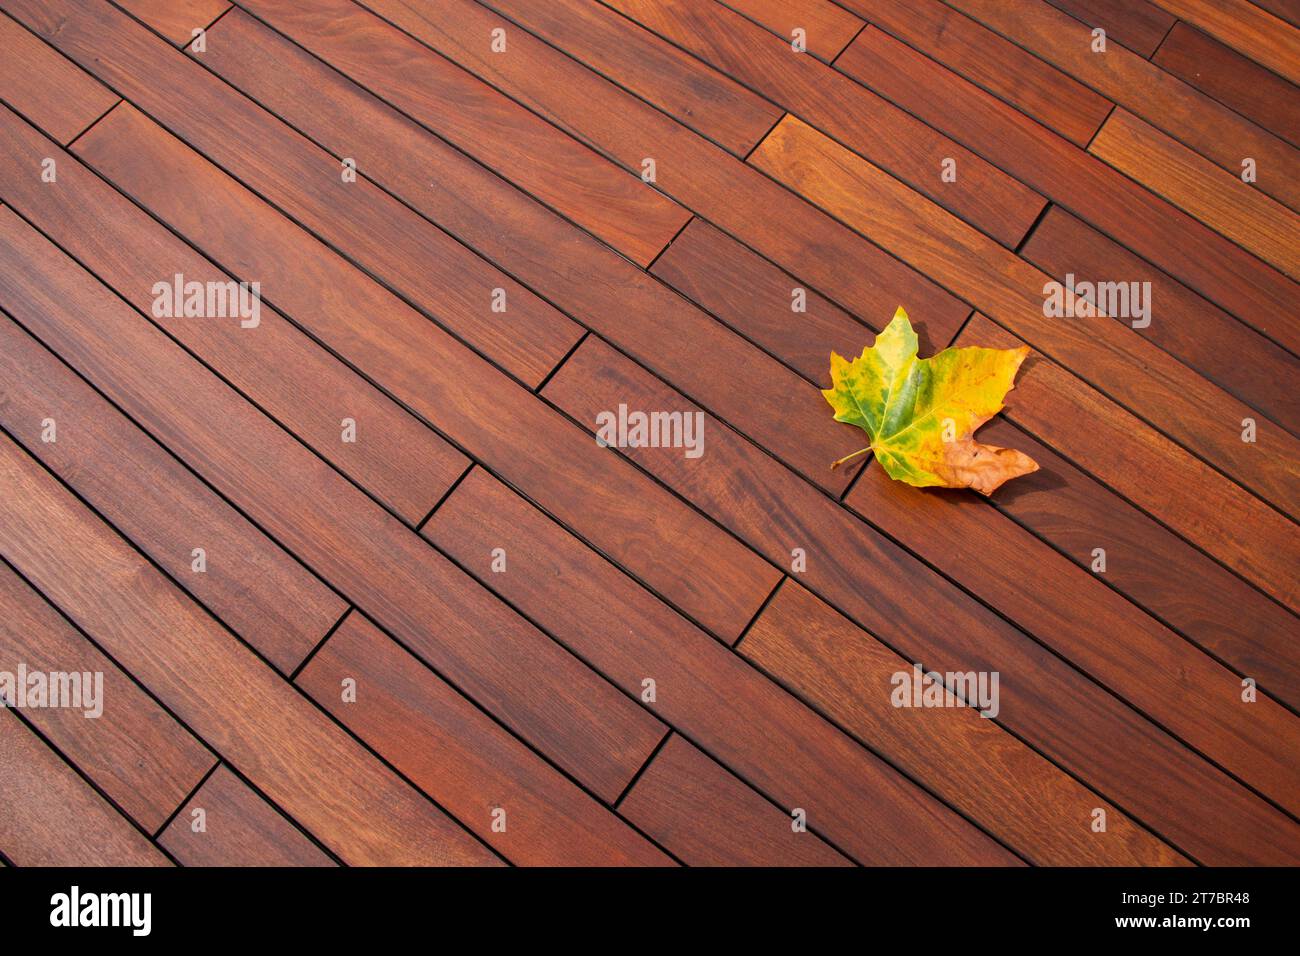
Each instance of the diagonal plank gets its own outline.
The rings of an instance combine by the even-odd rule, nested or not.
[[[68,143],[111,108],[118,100],[117,96],[7,16],[0,15],[0,41],[7,53],[0,61],[0,95],[14,109],[44,129],[61,144]]]
[[[1047,363],[1034,360],[1024,372],[1004,417],[987,424],[981,434],[994,445],[1022,449],[1040,465],[1040,472],[1003,487],[992,499],[1000,508],[1083,567],[1092,567],[1095,547],[1105,548],[1109,561],[1105,581],[1243,673],[1251,675],[1293,707],[1300,707],[1300,669],[1289,650],[1294,616],[1098,482],[1009,422],[1020,422],[1020,402],[1044,409],[1044,418],[1066,420],[1080,413],[1071,391],[1083,385],[1062,372],[1046,377]],[[788,306],[789,277],[708,225],[694,222],[653,268],[660,277],[788,363],[808,381],[826,383],[829,353],[856,354],[874,334],[814,292],[808,292],[807,312],[792,324]],[[1088,447],[1083,460],[1089,470],[1120,473],[1132,472],[1129,459],[1106,441]],[[1032,557],[1024,568],[1027,577],[1036,571]],[[1072,602],[1073,590],[1060,599]]]
[[[210,374],[140,316],[4,209],[0,222],[0,304],[47,345],[74,361],[80,373],[98,386],[153,437],[182,453],[187,463],[261,527],[456,685],[602,795],[620,793],[662,734],[656,722],[465,574]],[[80,320],[87,312],[98,315],[94,324]]]
[[[0,372],[14,390],[0,397],[0,419],[5,429],[177,581],[183,582],[188,592],[262,653],[283,673],[290,673],[331,628],[346,609],[342,600],[214,493],[17,325],[3,317],[0,321]],[[43,422],[53,419],[57,441],[42,441]],[[203,548],[204,570],[196,574],[194,548]]]
[[[439,810],[396,777],[168,581],[11,442],[0,439],[0,477],[6,492],[0,499],[0,553],[20,571],[211,746],[348,863],[356,864],[490,864],[496,858]]]
[[[727,0],[728,6],[785,39],[793,41],[795,29],[803,29],[807,52],[828,63],[832,62],[863,27],[863,22],[833,0]]]
[[[329,639],[296,678],[297,685],[489,845],[513,863],[531,865],[670,865],[670,859],[598,802],[517,741],[356,612]],[[347,678],[355,681],[356,700],[344,703],[340,689]],[[505,831],[493,827],[500,820]]]
[[[1071,370],[1091,369],[1105,391],[1251,489],[1265,499],[1257,498],[1182,451],[1116,405],[1108,416],[1121,440],[1146,449],[1132,458],[1162,457],[1176,474],[1198,478],[1204,491],[1215,490],[1196,503],[1179,502],[1174,510],[1158,488],[1149,488],[1136,498],[1159,501],[1163,518],[1289,606],[1300,602],[1291,570],[1300,558],[1293,523],[1264,501],[1291,513],[1300,513],[1300,442],[1279,429],[1264,444],[1241,441],[1241,423],[1250,410],[1131,331],[1105,317],[1083,321],[1045,316],[1044,297],[1049,277],[952,218],[916,207],[921,198],[900,189],[841,147],[794,118],[786,118],[755,152],[752,161],[844,219],[880,227],[885,221],[910,217],[911,228],[896,231],[895,242],[908,244],[918,263],[964,290],[999,323]],[[1245,541],[1235,531],[1250,526],[1256,532]],[[1093,404],[1111,404],[1099,393],[1094,393]],[[1143,368],[1144,375],[1133,376],[1133,367]],[[895,206],[898,216],[880,211]]]
[[[1300,83],[1300,29],[1244,0],[1153,0],[1164,9],[1183,20],[1193,24],[1252,59],[1295,83]]]
[[[182,46],[193,40],[193,31],[206,28],[230,9],[231,5],[227,0],[117,0],[119,6],[175,45]]]
[[[687,470],[681,459],[650,448],[619,449],[720,520],[776,564],[790,567],[793,547],[805,551],[806,569],[798,575],[804,584],[909,659],[939,670],[997,670],[1003,673],[1003,715],[1010,728],[1199,860],[1249,857],[1281,850],[1284,856],[1297,852],[1300,827],[1169,736],[1044,647],[883,539],[856,516],[803,483],[734,433],[720,426],[711,431],[707,454]],[[577,420],[586,421],[615,394],[652,408],[681,401],[670,390],[598,342],[590,339],[567,361],[545,390]],[[1269,787],[1280,799],[1295,802],[1282,780],[1295,772],[1278,753],[1268,760],[1283,767],[1252,783]],[[1142,690],[1142,701],[1176,717],[1183,692],[1153,696]],[[1221,817],[1225,813],[1253,834],[1222,843]],[[1295,745],[1254,734],[1252,752]],[[1151,767],[1174,767],[1157,792],[1151,789]],[[1074,640],[1095,641],[1095,635],[1075,621]],[[1214,743],[1222,758],[1237,760],[1225,738]],[[1188,816],[1192,804],[1208,816],[1194,823]],[[1229,688],[1222,685],[1199,692],[1225,695]],[[1118,738],[1127,741],[1121,753],[1107,744]],[[1079,571],[1069,587],[1082,586],[1085,579]],[[1065,636],[1047,633],[1040,640],[1061,640]],[[1241,683],[1229,681],[1235,698]]]
[[[0,561],[0,602],[6,610],[0,621],[0,672],[17,676],[21,665],[27,673],[103,675],[98,716],[88,717],[85,709],[40,705],[23,709],[27,721],[146,832],[155,833],[216,762],[207,749],[66,621],[5,564]],[[8,699],[6,706],[15,707],[19,702]]]
[[[1300,277],[1300,215],[1252,188],[1237,177],[1228,174],[1123,109],[1116,109],[1089,147],[1089,151],[1291,277]]]
[[[334,866],[335,862],[285,817],[241,780],[222,763],[179,810],[174,819],[158,837],[158,843],[184,866],[296,867],[303,866]]]
[[[263,307],[256,328],[243,328],[239,319],[154,316],[168,333],[337,468],[410,524],[418,523],[467,465],[458,451],[328,353],[321,350],[274,309]],[[67,154],[0,106],[0,125],[6,132],[0,147],[0,169],[5,174],[0,196],[68,252],[109,283],[141,312],[154,315],[155,283],[172,284],[177,273],[189,281],[226,283],[237,278],[211,263]],[[39,172],[42,157],[54,157],[60,171],[56,183],[42,183]],[[345,418],[356,424],[356,442],[342,441]]]
[[[5,812],[0,815],[0,849],[15,866],[73,867],[102,866],[170,866],[168,859],[68,766],[12,712],[0,706],[0,795]]]
[[[1051,4],[1086,24],[1090,29],[1099,28],[1104,29],[1108,38],[1118,41],[1143,57],[1150,58],[1159,47],[1177,19],[1148,0],[1049,0]]]
[[[1120,45],[1108,46],[1104,52],[1094,52],[1089,29],[1042,0],[1026,0],[1011,6],[998,0],[941,0],[1039,56],[1190,147],[1232,174],[1241,175],[1243,157],[1252,157],[1258,165],[1258,188],[1292,209],[1300,211],[1300,153],[1280,139]],[[1300,38],[1300,33],[1270,17],[1279,26]]]
[[[673,108],[666,89],[621,56],[616,61],[604,56],[588,38],[600,32],[621,37],[624,44],[659,34],[783,107],[799,115],[1005,245],[1013,248],[1031,225],[1044,204],[1041,198],[1013,179],[814,58],[793,53],[790,46],[712,0],[673,0],[669,3],[634,0],[565,0],[544,6],[522,0],[491,0],[489,6],[690,127],[690,117]],[[954,182],[943,179],[944,161],[953,161],[961,171]]]
[[[993,97],[877,28],[865,29],[837,62],[837,67],[984,156],[1107,235],[1149,260],[1233,315],[1256,328],[1293,353],[1300,354],[1300,323],[1295,319],[1293,305],[1297,295],[1296,283],[1260,262],[1207,227]]]

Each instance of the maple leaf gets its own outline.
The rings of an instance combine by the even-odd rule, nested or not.
[[[1019,451],[981,444],[971,434],[1003,408],[1003,400],[1029,350],[1027,346],[1008,350],[975,347],[949,348],[927,359],[917,359],[918,341],[905,311],[900,307],[887,327],[851,362],[831,352],[831,388],[821,392],[835,411],[835,420],[860,426],[870,437],[870,445],[832,464],[833,468],[870,450],[891,477],[915,486],[970,487],[987,496],[1009,479],[1035,471],[1038,464]]]

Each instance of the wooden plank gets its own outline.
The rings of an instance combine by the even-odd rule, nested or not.
[[[1300,3],[1295,0],[1251,0],[1255,5],[1296,26],[1300,26]]]
[[[1178,22],[1153,58],[1154,63],[1294,145],[1300,145],[1300,88],[1189,25]]]
[[[762,253],[779,262],[859,314],[892,313],[900,289],[926,307],[917,309],[934,341],[946,342],[970,311],[963,304],[894,259],[731,156],[518,28],[510,57],[480,57],[481,37],[510,23],[469,0],[454,0],[414,12],[403,3],[378,0],[368,6],[583,140],[594,143],[626,167],[639,170],[644,157],[656,157],[659,188]],[[275,0],[259,0],[249,5],[261,14]],[[348,75],[361,74],[349,66]]]
[[[569,313],[650,368],[671,379],[717,413],[736,423],[833,493],[842,493],[852,475],[829,471],[824,464],[856,449],[844,436],[818,428],[824,417],[824,399],[799,384],[781,365],[756,351],[620,257],[344,80],[310,56],[247,17],[232,13],[213,31],[206,61],[226,78],[322,142],[357,152],[376,179],[475,247],[493,257]],[[132,165],[137,180],[168,195],[150,175]],[[187,220],[202,221],[190,205],[172,201]],[[429,169],[445,187],[433,194],[427,187]],[[375,72],[381,83],[387,71]]]
[[[1300,83],[1300,30],[1246,0],[1216,0],[1212,3],[1205,0],[1153,0],[1168,12],[1198,27],[1244,55],[1295,83]]]
[[[1292,277],[1300,277],[1300,216],[1237,178],[1227,173],[1123,109],[1117,108],[1091,145],[1089,151]]]
[[[340,618],[347,605],[308,571],[252,525],[8,318],[0,318],[0,371],[13,388],[0,397],[0,420],[7,431],[188,590],[284,673],[291,672]],[[48,419],[55,423],[57,441],[41,440]],[[203,549],[204,571],[196,574],[194,548]]]
[[[87,8],[68,0],[29,5],[26,0],[7,1],[5,8],[79,64],[216,162],[225,162],[268,200],[361,261],[383,281],[398,287],[422,309],[530,386],[542,380],[577,340],[580,331],[556,310],[389,196],[362,176],[345,182],[341,162],[270,116],[196,63],[106,3]],[[506,292],[507,313],[492,312],[492,302],[498,288]]]
[[[896,0],[847,0],[846,5],[877,27],[885,30],[912,46],[926,51],[942,64],[1080,146],[1085,146],[1108,116],[1112,103],[1058,70],[942,3],[919,3]]]
[[[914,664],[861,630],[799,585],[787,581],[739,645],[744,655],[863,740],[896,740],[899,763],[946,799],[971,807],[976,819],[1001,820],[1015,817],[1024,831],[1054,834],[1050,840],[1021,839],[1019,845],[1035,865],[1065,865],[1086,862],[1095,865],[1189,865],[1185,858],[980,713],[975,705],[912,709],[893,704],[899,675],[910,681]],[[1103,809],[1108,826],[1104,834],[1092,831],[1095,810]]]
[[[145,321],[6,211],[0,211],[0,262],[10,264],[0,275],[0,306],[70,361],[156,439],[179,451],[197,472],[281,543],[451,681],[601,795],[619,794],[663,734],[655,721],[489,593],[210,374]],[[309,821],[281,802],[283,808],[316,833]],[[97,323],[82,322],[84,314],[97,314]]]
[[[1300,854],[1300,827],[1063,661],[923,565],[844,508],[773,463],[771,458],[730,432],[711,436],[708,455],[686,471],[680,461],[630,448],[620,450],[723,523],[776,564],[790,568],[793,548],[803,549],[807,569],[798,573],[800,582],[909,659],[936,670],[996,670],[1002,673],[1002,717],[1007,727],[1198,861],[1253,858],[1280,852],[1283,858]],[[597,341],[584,342],[544,391],[580,422],[615,395],[654,407],[671,398],[667,387],[635,368]],[[1246,832],[1228,838],[1221,827],[1229,817]],[[1152,786],[1152,767],[1166,768],[1158,789]],[[1119,739],[1127,741],[1121,753],[1107,743]],[[699,743],[730,765],[711,743]]]
[[[306,826],[347,863],[373,865],[490,864],[497,858],[386,768],[194,604],[5,437],[0,443],[0,477],[6,492],[0,499],[0,552],[162,702],[271,799]]]
[[[121,7],[175,45],[183,46],[193,40],[193,30],[206,28],[232,6],[227,0],[120,0]]]
[[[655,686],[654,712],[781,806],[806,808],[810,826],[862,863],[1016,863],[1016,859],[974,827],[802,705],[715,640],[695,628],[553,522],[476,468],[434,515],[424,531],[509,600],[567,639],[570,646],[631,696],[640,699],[650,678]],[[506,542],[508,573],[490,573],[491,548]]]
[[[8,51],[0,63],[0,89],[7,104],[47,131],[62,144],[66,144],[105,113],[118,101],[118,97],[9,17],[0,15],[0,44]]]
[[[999,417],[980,433],[988,443],[1022,449],[1040,464],[1040,472],[1007,486],[993,499],[998,506],[1084,567],[1091,568],[1095,547],[1105,547],[1109,565],[1104,580],[1198,643],[1294,706],[1300,703],[1300,671],[1288,649],[1294,616],[1023,431]],[[828,353],[856,354],[873,333],[813,291],[808,292],[806,313],[792,317],[788,307],[791,278],[704,223],[693,223],[654,267],[655,272],[720,318],[791,364],[806,379],[826,385]],[[1035,393],[1029,403],[1043,408],[1043,417],[1071,418],[1075,413],[1070,389],[1081,387],[1076,379],[1057,373],[1045,388],[1037,388],[1038,375],[1026,387]],[[1106,446],[1089,448],[1085,460],[1091,468],[1106,452]],[[1014,401],[1003,418],[1019,421]],[[1193,303],[1183,314],[1201,314]],[[1050,212],[1043,226],[1054,222]]]
[[[775,583],[777,575],[727,535],[631,468],[603,451],[556,412],[423,317],[211,167],[197,160],[136,113],[123,111],[105,138],[85,141],[86,154],[106,174],[148,194],[175,227],[223,262],[234,258],[278,290],[278,303],[326,344],[501,475],[657,588],[711,629],[735,639]],[[196,215],[199,195],[215,200],[219,217]],[[649,528],[644,537],[631,541],[623,530],[630,520]],[[690,562],[675,557],[683,539],[697,543]],[[160,173],[181,160],[186,174],[165,181]],[[140,162],[165,148],[166,163]],[[193,202],[177,202],[199,184]],[[120,169],[112,158],[127,144]],[[492,414],[484,408],[483,396],[493,396]],[[382,326],[372,323],[374,314],[387,317]],[[258,235],[258,243],[245,242],[246,235]]]
[[[1107,37],[1120,43],[1144,57],[1151,57],[1176,21],[1175,17],[1147,0],[1048,0],[1056,7],[1084,22],[1090,29],[1101,28],[1105,30]]]
[[[17,676],[21,666],[28,675],[57,673],[99,675],[98,716],[88,717],[86,708],[43,706],[21,708],[27,720],[145,831],[155,833],[215,762],[211,754],[111,661],[83,637],[8,567],[0,562],[0,594],[6,611],[0,621],[0,671]],[[19,702],[9,699],[7,705],[14,708]]]
[[[430,55],[416,41],[397,32],[365,10],[345,0],[321,0],[310,5],[276,0],[240,6],[301,42],[325,34],[346,42],[341,47],[351,55],[379,55],[384,61],[390,82],[437,117],[437,128],[442,136],[642,266],[650,262],[689,219],[690,213],[641,179],[641,157],[627,170],[618,168],[579,140],[567,136],[454,63]],[[506,60],[518,57],[518,28],[506,33],[507,53],[493,53],[491,31],[476,36],[475,56]],[[353,64],[345,59],[335,63],[351,76]],[[133,94],[132,101],[148,110],[147,102]],[[328,173],[336,183],[338,164]],[[485,312],[488,299],[483,299],[480,308]],[[517,290],[521,304],[526,292]],[[510,328],[516,330],[517,315]]]
[[[792,117],[782,121],[750,160],[847,221],[891,225],[891,245],[907,248],[917,263],[965,292],[985,311],[1047,355],[1081,374],[1141,416],[1278,507],[1295,512],[1300,508],[1300,442],[1279,429],[1266,444],[1241,441],[1241,423],[1250,410],[1120,324],[1101,316],[1088,322],[1046,316],[1044,296],[1051,278],[954,219],[941,214],[805,124]],[[1300,560],[1300,544],[1284,516],[1187,453],[1097,392],[1090,404],[1102,409],[1123,445],[1137,445],[1127,462],[1163,458],[1176,478],[1156,488],[1145,488],[1136,501],[1152,500],[1170,511],[1168,488],[1195,479],[1201,497],[1197,503],[1177,502],[1177,517],[1166,519],[1290,607],[1300,602],[1291,568]],[[1080,422],[1077,416],[1051,430],[1070,430]],[[1250,526],[1258,532],[1246,542],[1237,531]],[[1134,366],[1145,369],[1141,377],[1131,375]]]
[[[1203,298],[1058,206],[1051,208],[1020,250],[1020,255],[1063,284],[1068,274],[1091,281],[1104,278],[1151,283],[1152,324],[1137,331],[1251,407],[1267,415],[1295,435],[1300,434],[1300,394],[1291,385],[1300,373],[1300,360]]]
[[[545,866],[671,865],[671,859],[509,734],[359,614],[353,612],[297,677],[296,684],[473,832],[514,864]],[[355,699],[345,702],[340,688],[347,679],[355,680]]]
[[[788,44],[713,0],[673,0],[667,3],[644,0],[611,0],[607,6],[592,0],[571,0],[544,6],[522,0],[491,0],[489,5],[628,88],[640,71],[634,62],[605,63],[584,40],[595,24],[629,38],[644,34],[617,10],[815,125],[1004,244],[1013,248],[1031,225],[1044,204],[1040,196],[817,59],[794,54]],[[944,181],[943,166],[950,159],[960,172],[954,181]],[[666,109],[665,98],[651,90],[641,94]],[[666,110],[689,127],[689,116]]]
[[[12,712],[0,707],[0,799],[6,811],[0,815],[0,849],[15,866],[166,866],[170,863],[146,838],[78,776]]]
[[[154,316],[157,323],[264,410],[410,524],[418,523],[467,466],[466,458],[431,430],[299,331],[265,301],[256,328],[244,328],[239,319]],[[0,107],[2,194],[7,202],[145,314],[153,316],[156,282],[173,283],[175,274],[196,282],[258,281],[270,292],[271,286],[257,270],[245,271],[243,261],[229,260],[218,269],[88,169]],[[38,176],[41,156],[56,159],[59,181],[45,184]],[[356,422],[356,442],[343,442],[344,419]]]
[[[157,841],[183,866],[274,867],[320,867],[337,865],[289,820],[230,771],[226,765],[221,764],[185,804]]]
[[[1108,46],[1104,53],[1093,52],[1089,28],[1041,0],[1008,5],[998,0],[942,0],[1027,49],[1192,148],[1233,175],[1241,175],[1244,156],[1255,159],[1258,166],[1257,188],[1293,209],[1300,210],[1300,153],[1278,138],[1120,45]]]
[[[558,46],[637,95],[653,103],[737,156],[744,157],[780,117],[782,111],[724,74],[714,70],[597,4],[553,3],[504,11],[514,20],[539,35],[562,39]]]
[[[728,6],[789,41],[793,41],[795,29],[803,29],[807,52],[830,64],[863,27],[863,22],[844,8],[829,0],[731,0]]]
[[[1292,351],[1300,355],[1300,323],[1293,318],[1297,284],[1276,271],[1264,268],[1248,253],[1102,163],[880,30],[868,27],[840,58],[837,66],[1008,171],[1054,201]]]
[[[810,831],[795,832],[792,819],[679,735],[672,735],[619,805],[622,814],[691,866],[803,866],[836,867],[853,864]]]

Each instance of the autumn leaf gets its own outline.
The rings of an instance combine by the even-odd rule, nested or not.
[[[1004,407],[1002,402],[1029,351],[1028,347],[1006,350],[975,347],[949,348],[928,359],[917,359],[918,339],[902,307],[872,345],[851,362],[831,352],[831,388],[822,392],[835,412],[835,420],[860,426],[870,438],[870,445],[832,464],[832,469],[870,450],[891,477],[915,486],[970,487],[988,496],[1008,479],[1036,471],[1039,466],[1022,452],[978,443],[972,433]]]

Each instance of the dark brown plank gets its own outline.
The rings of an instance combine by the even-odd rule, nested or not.
[[[1291,277],[1300,277],[1300,216],[1238,178],[1227,173],[1123,109],[1117,108],[1089,147],[1089,151]]]
[[[901,0],[847,0],[845,5],[879,28],[884,29],[910,45],[927,51],[934,59],[1078,145],[1085,146],[1109,114],[1112,104],[1102,96],[942,3],[908,2]]]
[[[795,29],[803,29],[807,51],[824,62],[831,63],[862,28],[864,23],[832,0],[731,0],[728,6],[789,41],[793,41]]]
[[[672,735],[619,805],[621,813],[691,866],[846,866],[852,863],[810,831],[795,832],[792,819],[679,735]]]
[[[384,281],[395,285],[437,319],[524,382],[535,386],[578,339],[579,329],[549,305],[386,194],[359,174],[354,182],[344,181],[341,162],[270,116],[219,79],[108,4],[87,7],[64,0],[27,6],[20,0],[4,7],[82,66],[215,161],[227,163],[271,202],[289,210],[295,219],[360,259]],[[493,313],[491,306],[496,288],[506,291],[507,313]]]
[[[190,465],[266,531],[463,690],[601,795],[619,794],[663,734],[655,721],[485,590],[237,395],[4,209],[0,219],[0,306],[71,362],[157,440],[182,453]],[[285,810],[310,827],[308,821],[278,799]],[[96,314],[96,323],[84,323],[84,314]]]
[[[1090,28],[1103,28],[1107,36],[1143,56],[1150,58],[1176,21],[1175,17],[1147,0],[1048,0],[1056,7],[1084,22]]]
[[[0,562],[0,601],[6,610],[0,620],[0,671],[17,676],[22,666],[28,675],[58,673],[100,675],[99,716],[87,716],[86,709],[46,706],[21,708],[28,721],[144,830],[154,834],[215,762],[211,754],[124,673],[82,636],[8,567]],[[5,703],[13,708],[20,702],[10,699]]]
[[[926,327],[934,341],[946,342],[970,311],[932,283],[750,169],[733,156],[688,131],[662,113],[623,92],[604,79],[520,30],[510,57],[479,58],[480,37],[510,23],[469,0],[457,0],[413,11],[395,0],[384,0],[367,5],[584,141],[590,141],[629,169],[639,169],[644,156],[656,157],[659,187],[694,211],[790,269],[860,314],[892,312],[900,289],[907,289],[912,300],[923,303]],[[284,0],[260,0],[250,6],[260,13]],[[389,78],[383,91],[387,99],[397,95]],[[314,41],[294,32],[294,39],[309,44]],[[404,111],[406,101],[393,100]],[[361,75],[349,65],[349,75]]]
[[[1025,831],[1055,834],[1051,840],[1020,842],[1033,864],[1066,865],[1084,861],[1096,865],[1187,865],[1186,859],[994,723],[971,706],[905,709],[892,705],[895,675],[911,676],[913,663],[881,644],[794,582],[786,582],[739,646],[742,654],[864,740],[896,739],[898,760],[909,772],[926,781],[941,797],[972,808],[977,819],[1017,818]],[[1106,814],[1107,828],[1104,834],[1092,831],[1093,812],[1100,807]]]
[[[579,320],[643,363],[679,384],[717,413],[750,429],[763,443],[834,493],[841,493],[851,476],[826,470],[823,464],[855,450],[837,433],[816,429],[824,414],[822,397],[800,387],[779,364],[757,353],[635,267],[405,119],[250,18],[232,13],[213,32],[207,62],[259,101],[324,142],[360,151],[376,179],[481,251],[493,257]],[[433,195],[426,187],[430,169],[446,188]]]
[[[707,455],[687,469],[677,460],[635,448],[619,449],[720,520],[777,565],[789,568],[794,547],[805,549],[807,570],[797,573],[798,580],[910,660],[938,670],[996,670],[1002,673],[1002,717],[1006,726],[1199,861],[1300,855],[1300,827],[1037,643],[931,571],[844,508],[776,465],[771,458],[730,432],[714,430]],[[586,421],[614,395],[656,407],[681,399],[598,342],[589,339],[565,364],[544,390],[578,421]],[[1222,826],[1228,817],[1244,831],[1230,838]],[[1166,768],[1159,789],[1152,787],[1152,767]],[[1108,744],[1119,738],[1127,742],[1121,751]],[[700,741],[713,754],[718,749]]]
[[[1294,83],[1300,83],[1300,30],[1247,0],[1155,0],[1162,8],[1181,19],[1194,25],[1251,59]]]
[[[806,808],[811,827],[862,863],[1016,863],[1003,848],[766,679],[727,648],[688,623],[508,489],[476,468],[434,515],[424,532],[459,558],[469,570],[556,633],[564,634],[569,645],[631,696],[640,700],[647,677],[655,682],[654,712],[780,805]],[[491,548],[504,542],[507,549],[508,573],[490,572]]]
[[[463,824],[514,864],[548,866],[672,865],[671,859],[510,735],[360,615],[353,612],[295,680],[300,687]],[[344,703],[340,687],[345,679],[355,680],[356,700]],[[494,814],[504,811],[505,832],[494,831]]]
[[[219,766],[178,812],[174,820],[158,838],[159,843],[184,866],[294,867],[316,867],[337,865],[277,810],[245,784],[223,764]]]
[[[630,38],[645,35],[617,10],[810,122],[1007,246],[1015,246],[1041,210],[1044,201],[1027,188],[815,58],[793,54],[789,45],[714,0],[609,0],[608,6],[593,0],[571,0],[543,6],[523,0],[490,0],[488,5],[580,59],[599,72],[638,92],[690,127],[690,118],[670,108],[664,94],[651,87],[642,92],[634,84],[641,71],[633,61],[604,62],[585,39],[595,26]],[[943,181],[943,163],[956,161],[956,181]]]
[[[1046,317],[1043,294],[1051,278],[949,216],[943,214],[799,120],[788,116],[765,141],[750,160],[842,218],[875,226],[896,222],[891,245],[906,246],[917,262],[959,289],[1025,341],[1076,372],[1265,499],[1293,513],[1300,509],[1299,441],[1280,429],[1264,444],[1241,441],[1241,423],[1250,410],[1121,324],[1101,316],[1085,322]],[[1163,461],[1171,475],[1167,483],[1143,489],[1135,498],[1166,520],[1290,607],[1300,606],[1292,569],[1300,559],[1300,542],[1289,519],[1182,449],[1098,392],[1090,403],[1108,419],[1111,433],[1135,449],[1125,461]],[[1197,501],[1169,501],[1168,488],[1196,486]],[[1081,418],[1077,415],[1051,429],[1078,432]],[[1248,541],[1236,533],[1242,526],[1256,529]],[[1144,368],[1144,376],[1131,375],[1134,366]],[[1106,478],[1119,490],[1115,475]]]
[[[605,453],[552,409],[348,264],[136,114],[123,111],[105,139],[85,142],[87,153],[113,179],[125,179],[159,205],[171,224],[223,261],[235,257],[278,289],[279,304],[313,333],[500,474],[662,591],[713,630],[735,638],[776,581],[776,574],[726,535],[629,467]],[[698,543],[691,563],[671,557],[684,538]],[[184,174],[165,181],[159,171],[182,161]],[[623,529],[630,523],[645,529],[644,535],[630,540]],[[191,202],[177,202],[197,183],[204,183]],[[139,162],[162,149],[166,163]],[[385,324],[375,326],[372,315],[385,315]],[[645,546],[650,539],[663,543],[662,549]],[[245,235],[258,235],[258,243],[245,242]],[[492,396],[491,410],[484,406],[484,396]],[[195,214],[209,207],[213,215]]]
[[[0,787],[0,800],[6,811],[0,815],[0,851],[17,866],[166,866],[171,864],[149,841],[72,770],[13,713],[0,706]]]
[[[1153,59],[1154,63],[1294,145],[1300,144],[1300,88],[1189,25],[1180,22],[1175,25]]]
[[[1110,279],[1151,283],[1151,326],[1137,331],[1251,407],[1265,414],[1294,434],[1300,434],[1300,392],[1290,386],[1300,375],[1300,360],[1161,271],[1059,207],[1052,207],[1020,250],[1020,255],[1063,284],[1068,274],[1090,281]]]
[[[8,318],[0,318],[0,372],[13,389],[0,395],[0,420],[7,431],[189,591],[284,673],[292,672],[342,615],[347,605],[308,571],[253,526]],[[47,418],[55,422],[57,441],[41,440]],[[193,549],[204,549],[205,571],[195,573]]]
[[[1104,580],[1240,671],[1256,677],[1264,687],[1293,706],[1300,706],[1300,669],[1289,650],[1295,618],[1277,604],[1018,428],[997,418],[980,433],[988,443],[1023,450],[1039,463],[1041,471],[1002,488],[994,500],[999,507],[1085,568],[1092,568],[1094,548],[1105,547],[1109,560]],[[829,351],[855,355],[874,333],[812,291],[808,292],[807,313],[794,317],[789,310],[789,288],[793,280],[706,224],[693,223],[654,267],[657,273],[704,307],[791,364],[807,381],[826,383]],[[1081,386],[1071,377],[1056,375],[1049,387],[1039,389],[1037,375],[1025,387],[1035,392],[1029,404],[1043,407],[1044,415],[1068,418],[1075,413],[1070,390]],[[1105,448],[1089,449],[1087,463],[1097,462]],[[1177,315],[1204,315],[1194,303]],[[1084,238],[1061,245],[1065,251],[1087,244]],[[1093,272],[1080,269],[1081,274],[1126,274],[1122,270]],[[1015,402],[1004,417],[1017,422]],[[1054,222],[1050,212],[1043,226]],[[1231,342],[1224,349],[1236,355]]]
[[[1295,0],[1251,0],[1255,5],[1296,26],[1300,26],[1300,3]]]
[[[194,29],[205,29],[222,15],[232,5],[226,0],[120,0],[119,6],[176,45],[182,46],[192,41]]]
[[[158,324],[322,456],[410,523],[417,524],[467,466],[467,460],[454,448],[298,330],[264,301],[257,328],[243,328],[237,319],[154,318]],[[146,315],[153,316],[155,282],[173,282],[177,273],[192,281],[266,281],[257,270],[245,271],[242,260],[227,261],[218,269],[77,161],[0,107],[0,165],[5,177],[0,196]],[[39,181],[39,156],[55,156],[61,167],[56,185]],[[356,442],[342,442],[344,418],[356,423]]]
[[[1300,209],[1300,154],[1282,140],[1122,46],[1108,46],[1104,54],[1092,52],[1090,28],[1049,5],[1045,0],[1027,0],[1010,6],[1000,0],[942,0],[1022,46],[1192,148],[1233,175],[1241,176],[1243,157],[1253,157],[1258,165],[1257,188],[1293,209]],[[1256,11],[1299,38],[1300,33],[1261,11]],[[1296,55],[1293,69],[1300,72],[1300,55]],[[1248,7],[1246,0],[1228,0]]]
[[[1013,175],[1295,353],[1300,354],[1300,323],[1294,317],[1296,283],[1276,271],[1261,267],[1257,260],[1216,233],[1000,101],[873,26],[864,31],[836,62],[838,67],[904,107]]]
[[[66,144],[111,108],[118,97],[9,17],[0,15],[0,43],[7,51],[0,63],[0,94],[11,107],[42,127],[61,144]]]
[[[0,497],[0,552],[46,595],[230,763],[346,861],[353,864],[491,864],[496,858],[380,763],[212,619],[208,617],[6,438],[0,442],[0,476],[7,493]]]
[[[780,117],[782,111],[724,74],[710,68],[644,30],[639,30],[609,9],[598,4],[557,2],[529,5],[521,11],[504,11],[537,34],[562,38],[561,48],[679,119],[684,125],[711,139],[735,155],[744,157]]]

